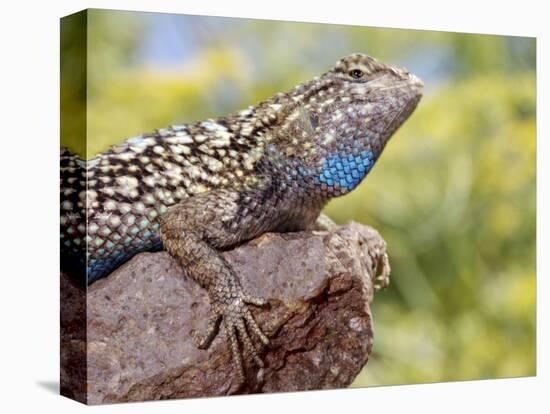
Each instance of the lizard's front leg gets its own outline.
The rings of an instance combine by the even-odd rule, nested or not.
[[[206,348],[215,336],[221,319],[231,348],[235,367],[241,384],[244,380],[244,372],[237,337],[241,340],[245,350],[252,355],[258,366],[264,366],[259,354],[247,331],[253,332],[266,346],[269,341],[256,322],[248,308],[248,304],[261,306],[265,304],[264,300],[253,297],[244,292],[233,269],[216,249],[233,245],[252,236],[246,231],[248,216],[240,222],[238,218],[238,193],[227,190],[212,190],[212,191],[190,198],[174,206],[160,218],[160,230],[161,238],[167,250],[179,263],[185,271],[208,291],[212,304],[211,314],[206,332],[201,336],[194,333],[193,338],[196,345],[200,348]]]

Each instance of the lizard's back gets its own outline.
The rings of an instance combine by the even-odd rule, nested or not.
[[[240,123],[232,123],[230,118],[203,121],[187,125],[176,125],[131,138],[87,161],[83,161],[66,149],[61,150],[61,241],[62,263],[64,269],[79,279],[90,283],[105,276],[139,252],[160,250],[162,246],[159,235],[158,217],[171,206],[189,197],[217,188],[232,186],[242,183],[255,165],[255,142],[242,134],[243,123],[254,109],[250,108],[237,114]]]

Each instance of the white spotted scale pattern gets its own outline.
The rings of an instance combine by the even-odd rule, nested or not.
[[[229,131],[227,127],[211,120],[189,125],[175,125],[149,134],[133,137],[90,160],[83,162],[64,149],[61,154],[61,245],[71,269],[77,267],[80,273],[87,272],[88,282],[92,282],[110,272],[139,251],[153,251],[161,248],[158,218],[169,206],[213,188],[223,187],[238,181],[243,185],[253,183],[254,179],[249,176],[243,180],[246,171],[250,172],[261,154],[250,144],[254,140],[239,145],[237,149],[229,151],[234,133]],[[84,260],[84,247],[87,246],[87,258]],[[88,228],[83,224],[88,221]]]

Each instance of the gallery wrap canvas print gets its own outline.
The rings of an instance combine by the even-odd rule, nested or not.
[[[91,9],[61,18],[60,252],[61,256],[61,395],[90,404],[534,376],[535,372],[536,238],[535,168],[536,150],[536,38],[187,15]]]

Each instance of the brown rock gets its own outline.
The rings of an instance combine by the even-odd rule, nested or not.
[[[224,254],[240,276],[242,287],[250,294],[268,299],[270,307],[252,309],[256,319],[271,341],[271,347],[264,350],[263,356],[266,366],[260,370],[246,357],[247,382],[239,388],[233,371],[230,351],[222,335],[218,335],[207,350],[197,350],[190,337],[190,330],[204,331],[209,309],[209,300],[205,290],[184,274],[173,259],[165,252],[140,254],[105,279],[98,281],[89,288],[87,296],[87,375],[88,403],[95,404],[114,402],[225,395],[235,393],[277,392],[345,387],[350,384],[367,361],[373,342],[373,330],[369,304],[372,300],[376,275],[381,272],[378,282],[386,283],[389,270],[385,253],[385,243],[374,229],[353,223],[328,232],[307,232],[283,234],[268,234]],[[63,352],[69,355],[83,346],[76,338],[66,342]]]

